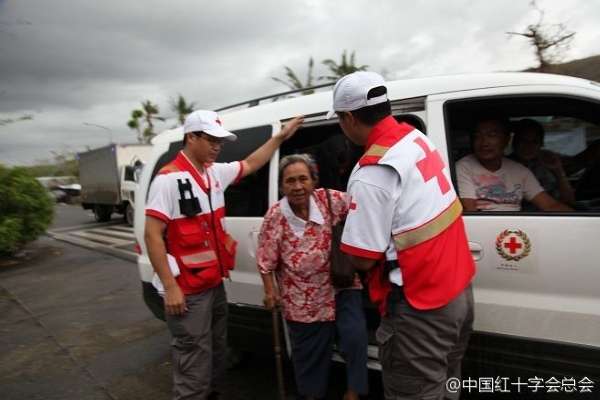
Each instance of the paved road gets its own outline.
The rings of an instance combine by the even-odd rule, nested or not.
[[[47,237],[43,237],[28,247],[25,258],[0,261],[0,397],[4,400],[39,399],[112,399],[139,399],[170,400],[171,380],[171,367],[169,351],[169,336],[163,322],[155,320],[141,300],[141,289],[136,265],[130,261]],[[223,398],[232,400],[277,399],[274,364],[272,358],[255,355],[228,371],[230,385]],[[71,230],[58,220],[53,228],[69,234],[81,232],[80,210],[66,206],[56,215],[75,213],[66,217],[79,226]],[[343,367],[333,368],[329,398],[341,399],[344,376]],[[288,386],[294,385],[289,369],[285,378]],[[97,225],[91,222],[90,229],[97,230]],[[373,380],[378,381],[376,373]]]
[[[96,223],[93,212],[89,210],[84,210],[80,205],[70,205],[62,203],[58,203],[55,207],[55,215],[54,220],[50,228],[50,230],[68,227],[79,226],[92,225]],[[123,223],[123,217],[118,214],[113,214],[110,222],[119,223]]]
[[[111,221],[104,223],[98,223],[94,221],[93,213],[78,206],[59,204],[55,208],[55,217],[53,223],[48,232],[49,236],[62,241],[81,246],[118,257],[126,260],[135,262],[136,258],[133,228],[125,224],[122,218],[113,216]]]

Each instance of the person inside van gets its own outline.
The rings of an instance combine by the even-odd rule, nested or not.
[[[284,197],[270,208],[264,218],[260,233],[257,254],[257,262],[264,286],[264,305],[270,309],[280,303],[288,326],[292,345],[292,359],[298,391],[306,399],[320,399],[326,395],[334,341],[337,329],[340,350],[346,361],[348,387],[343,400],[357,400],[368,391],[367,349],[368,343],[366,321],[362,304],[362,286],[356,274],[352,287],[336,291],[330,281],[329,260],[331,241],[331,227],[347,216],[348,206],[345,193],[330,189],[317,189],[318,175],[316,164],[309,154],[292,154],[281,159],[279,177]],[[273,270],[276,275],[278,285],[273,281]],[[329,210],[328,194],[331,202],[331,214]]]
[[[526,166],[535,176],[546,192],[551,196],[566,204],[572,205],[575,201],[574,191],[570,184],[564,169],[562,161],[559,155],[550,151],[542,150],[545,134],[543,126],[539,122],[528,118],[519,120],[512,124],[513,128],[513,137],[512,146],[514,150],[510,158]]]
[[[467,155],[457,162],[456,170],[459,195],[465,211],[521,211],[523,199],[527,200],[540,210],[545,211],[573,211],[570,207],[558,201],[545,192],[533,173],[523,165],[504,156],[504,150],[509,143],[510,135],[509,119],[497,117],[482,118],[477,124],[472,137],[473,154]]]

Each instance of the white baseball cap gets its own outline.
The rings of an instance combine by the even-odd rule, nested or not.
[[[385,86],[385,82],[382,76],[374,72],[366,71],[358,71],[344,76],[338,80],[333,89],[333,109],[328,112],[327,119],[331,118],[337,111],[353,111],[364,107],[382,103],[388,101],[387,93],[376,97],[368,98],[368,94],[371,89],[382,86]]]
[[[196,110],[186,116],[183,126],[184,134],[194,132],[203,132],[211,136],[219,138],[223,138],[229,141],[234,141],[238,138],[236,135],[228,131],[223,128],[216,112],[207,110]]]

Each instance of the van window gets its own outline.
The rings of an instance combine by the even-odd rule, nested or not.
[[[305,127],[293,137],[282,144],[280,151],[280,158],[290,154],[306,153],[311,154],[317,163],[319,174],[319,186],[338,190],[345,191],[350,174],[355,164],[364,152],[364,147],[356,146],[345,137],[338,123],[333,121],[329,121],[322,124]],[[398,121],[408,123],[425,133],[425,127],[421,119],[412,114],[394,115]]]
[[[225,193],[226,210],[227,216],[262,216],[266,213],[268,204],[268,164],[256,172],[246,177],[236,184],[230,185]],[[233,131],[239,138],[233,143],[225,143],[216,162],[229,162],[243,160],[271,137],[273,127],[265,125],[257,127]],[[161,156],[155,165],[151,180],[162,167],[175,158],[178,152],[184,148],[181,140],[170,144],[168,151]]]
[[[246,177],[236,184],[230,185],[225,193],[226,210],[227,216],[246,217],[262,217],[266,212],[268,208],[268,193],[269,165],[268,163],[258,171]],[[263,144],[268,141],[272,134],[272,126],[267,125],[234,131],[238,138],[234,143],[226,143],[217,159],[217,162],[229,162],[243,160]]]
[[[520,176],[526,176],[522,169],[531,172],[543,190],[560,202],[569,206],[576,212],[600,213],[600,103],[575,97],[541,95],[537,96],[509,96],[451,101],[445,105],[445,115],[449,157],[455,185],[461,197],[475,195],[479,212],[530,212],[536,214],[544,212],[526,199],[528,188],[539,187],[522,180]],[[508,159],[518,163],[518,168],[503,169],[495,175],[479,168],[492,151],[488,146],[495,146],[494,142],[489,142],[489,134],[479,133],[481,141],[488,140],[477,152],[474,140],[476,130],[491,129],[490,124],[477,124],[482,120],[504,120],[509,132],[508,144],[503,150],[503,160]],[[519,202],[518,209],[510,209],[504,207],[511,202]],[[510,161],[500,164],[507,166]]]

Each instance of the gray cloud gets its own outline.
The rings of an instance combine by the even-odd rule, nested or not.
[[[318,63],[325,58],[338,58],[342,50],[356,50],[358,64],[369,64],[372,70],[385,71],[391,79],[464,72],[523,69],[535,63],[526,41],[506,37],[505,31],[521,29],[535,20],[526,2],[487,1],[475,2],[467,0],[406,2],[353,0],[339,1],[308,0],[289,2],[271,0],[250,2],[229,0],[219,2],[142,0],[136,1],[0,0],[0,118],[12,118],[32,112],[34,119],[0,127],[0,162],[12,164],[29,163],[52,156],[50,151],[74,151],[106,143],[108,130],[83,125],[84,121],[109,128],[115,141],[132,142],[136,136],[125,125],[131,110],[146,98],[158,103],[163,114],[169,115],[169,99],[180,93],[200,107],[214,108],[286,89],[271,80],[270,76],[283,76],[283,64],[305,75],[308,57],[313,56]],[[547,21],[563,21],[578,33],[570,55],[574,58],[600,53],[600,29],[594,16],[600,15],[600,3],[581,0],[547,0],[538,2],[547,12]],[[317,65],[317,75],[324,73],[323,66]]]

